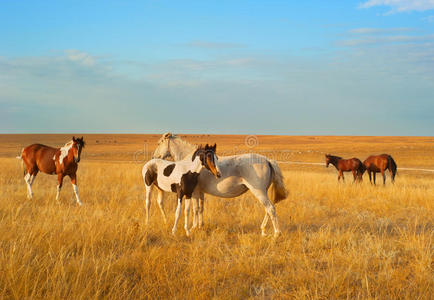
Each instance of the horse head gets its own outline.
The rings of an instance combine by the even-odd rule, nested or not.
[[[218,158],[216,154],[216,145],[215,143],[212,147],[207,144],[206,143],[205,147],[199,146],[197,150],[194,153],[192,157],[192,161],[194,161],[196,157],[200,157],[199,158],[202,164],[202,166],[209,170],[212,174],[218,178],[220,178],[221,174],[220,170],[218,166]]]
[[[325,154],[326,163],[326,167],[328,168],[330,163],[330,155],[329,154]]]
[[[80,162],[81,154],[82,150],[84,147],[85,143],[83,137],[83,136],[80,138],[75,138],[75,136],[73,136],[72,139],[73,143],[72,148],[74,160],[76,163]]]
[[[170,140],[171,138],[175,137],[172,133],[168,132],[164,134],[163,134],[161,138],[159,140],[157,144],[157,148],[155,150],[153,154],[153,158],[158,158],[165,159],[169,157],[171,157],[170,148],[170,144],[169,146]]]

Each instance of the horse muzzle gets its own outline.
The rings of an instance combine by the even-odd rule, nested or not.
[[[75,163],[79,163],[80,162],[80,158],[78,157],[79,158],[74,157],[74,161]]]

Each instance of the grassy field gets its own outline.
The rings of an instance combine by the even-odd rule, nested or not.
[[[206,135],[182,136],[192,143],[216,142],[219,155],[252,151],[266,154],[280,161],[323,162],[325,153],[364,159],[370,154],[390,153],[399,165],[395,186],[391,184],[388,177],[386,186],[371,186],[366,174],[362,184],[352,184],[348,173],[346,184],[338,183],[336,169],[315,165],[281,164],[290,196],[276,206],[283,236],[273,239],[271,223],[268,229],[270,236],[261,238],[260,226],[265,211],[249,192],[235,199],[222,199],[206,196],[204,229],[194,231],[191,237],[185,237],[182,218],[176,237],[170,231],[174,218],[175,198],[170,194],[165,201],[169,222],[165,226],[153,197],[150,225],[144,226],[144,190],[140,171],[144,161],[153,150],[160,135],[86,135],[86,144],[78,173],[78,185],[84,206],[77,207],[69,180],[65,181],[59,203],[55,200],[56,176],[38,175],[33,186],[34,200],[26,200],[26,190],[19,162],[14,158],[26,144],[38,142],[60,147],[72,137],[65,135],[0,135],[0,298],[11,299],[39,298],[68,299],[118,298],[129,299],[153,298],[202,299],[264,298],[319,299],[353,298],[368,299],[431,299],[434,292],[434,244],[434,172],[400,171],[399,167],[434,169],[434,138],[380,137],[299,137],[257,136],[255,145],[250,147],[245,144],[245,136],[214,136]]]

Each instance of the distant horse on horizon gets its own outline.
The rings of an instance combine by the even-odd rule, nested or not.
[[[69,176],[72,184],[77,203],[82,206],[78,191],[76,173],[82,150],[85,144],[83,137],[77,139],[73,136],[71,141],[67,142],[62,148],[55,148],[40,144],[33,144],[24,148],[20,156],[16,157],[22,161],[24,177],[27,187],[27,196],[29,199],[33,199],[32,185],[35,178],[39,171],[51,175],[57,174],[58,180],[56,200],[59,200],[60,192],[62,186],[64,177]]]
[[[369,179],[372,185],[371,173],[373,173],[373,180],[374,186],[376,183],[376,173],[380,172],[383,177],[383,184],[384,186],[386,181],[385,170],[389,169],[390,174],[392,183],[394,183],[395,178],[397,171],[397,165],[391,155],[387,154],[382,154],[380,155],[373,155],[368,157],[363,163],[364,166],[369,175]]]
[[[362,162],[358,158],[344,159],[342,157],[336,156],[329,154],[325,154],[326,164],[326,168],[330,164],[334,165],[338,172],[338,182],[341,177],[344,182],[344,176],[343,172],[347,172],[351,171],[354,179],[353,182],[357,181],[361,182],[364,169]]]
[[[204,193],[210,194],[218,197],[227,198],[237,197],[250,190],[263,206],[265,210],[265,215],[261,227],[262,235],[265,235],[265,230],[269,219],[271,219],[274,229],[274,235],[277,236],[281,233],[276,213],[275,204],[287,197],[288,192],[285,186],[283,176],[279,166],[275,161],[261,155],[252,153],[229,156],[222,156],[216,161],[221,173],[221,177],[217,178],[210,172],[204,169],[200,172],[198,185],[193,196],[193,229],[199,224],[199,229],[203,224],[203,215]],[[191,157],[197,146],[193,145],[170,133],[166,133],[159,139],[157,147],[154,152],[153,157],[158,158],[164,158],[171,157],[176,161]],[[272,197],[268,198],[267,191],[270,187]],[[162,199],[162,193],[157,196]]]

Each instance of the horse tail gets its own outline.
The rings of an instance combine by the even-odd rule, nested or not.
[[[20,155],[15,157],[17,158],[15,159],[19,159],[21,162],[21,166],[23,173],[24,177],[25,176],[27,172],[26,171],[25,167],[24,166],[24,161],[22,157],[24,150],[24,148],[23,148]]]
[[[364,162],[359,161],[359,166],[357,170],[357,172],[361,175],[363,175],[366,170],[366,166],[362,163]]]
[[[395,161],[394,160],[391,155],[388,155],[388,167],[390,171],[391,169],[392,175],[392,181],[394,181],[397,171],[397,165]]]
[[[272,182],[271,193],[271,197],[270,197],[273,203],[275,204],[287,198],[289,193],[284,183],[284,178],[282,174],[281,170],[276,161],[272,160],[268,160],[269,165],[271,170]]]

